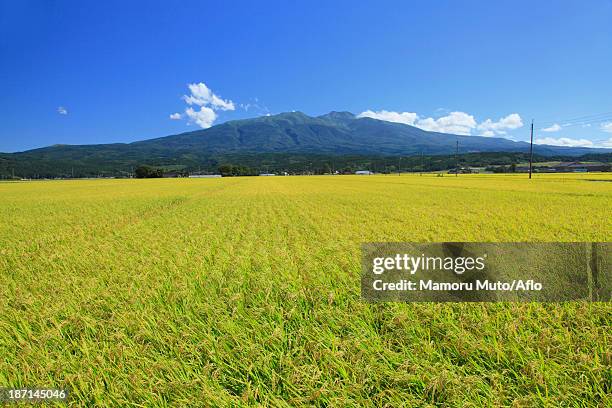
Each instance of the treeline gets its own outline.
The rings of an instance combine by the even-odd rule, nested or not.
[[[246,166],[241,165],[237,165],[225,164],[218,167],[218,173],[225,177],[236,176],[243,176],[258,175],[256,169],[250,168]]]
[[[529,161],[529,153],[516,153],[495,152],[491,153],[473,153],[461,154],[456,157],[452,155],[396,156],[372,156],[350,155],[335,156],[321,155],[282,155],[276,154],[240,155],[224,156],[225,164],[216,170],[222,175],[247,175],[264,173],[313,174],[328,174],[332,173],[351,174],[359,170],[369,170],[378,173],[413,172],[429,172],[449,170],[459,167],[478,167],[495,172],[515,172],[519,166]],[[612,162],[612,154],[591,154],[587,157],[581,156],[548,156],[534,155],[533,162],[558,161],[589,161]],[[224,170],[239,167],[242,171]]]
[[[88,163],[84,157],[77,161],[43,162],[14,161],[7,157],[0,156],[0,179],[37,178],[129,177],[180,177],[192,174],[220,174],[226,176],[238,176],[255,175],[263,173],[314,174],[328,174],[332,173],[351,174],[359,170],[368,170],[380,173],[409,172],[430,172],[454,169],[457,165],[461,167],[479,167],[498,172],[513,172],[518,165],[529,162],[529,153],[494,153],[472,153],[460,154],[457,158],[453,155],[392,156],[342,155],[299,154],[280,154],[276,153],[254,154],[211,155],[203,158],[191,157],[185,158],[183,162],[174,159],[170,161],[162,157],[152,158],[140,163],[136,161],[125,163],[116,162]],[[577,156],[548,156],[534,155],[534,162],[555,161],[585,161],[612,162],[612,153]]]
[[[189,176],[189,172],[183,169],[179,169],[169,170],[163,167],[156,167],[145,165],[141,165],[136,168],[134,174],[134,178],[160,178],[170,175],[176,177],[185,177]]]

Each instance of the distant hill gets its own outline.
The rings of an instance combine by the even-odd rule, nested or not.
[[[44,175],[67,174],[75,169],[97,169],[101,172],[125,170],[142,163],[183,167],[206,166],[227,155],[294,154],[333,155],[367,155],[388,156],[433,155],[454,154],[457,139],[460,153],[497,152],[527,152],[530,144],[501,138],[455,135],[425,131],[412,126],[367,118],[357,118],[349,112],[333,112],[313,118],[300,112],[292,112],[275,115],[228,122],[206,129],[126,144],[76,145],[58,145],[11,154],[6,153],[0,154],[0,171],[6,173],[12,169],[27,169]],[[586,154],[611,152],[611,149],[597,149],[538,145],[533,148],[536,154],[544,156],[578,156]]]
[[[158,152],[172,151],[182,154],[197,152],[218,153],[313,153],[402,155],[421,154],[446,154],[455,152],[455,144],[458,137],[461,152],[510,151],[528,151],[530,144],[501,138],[470,136],[461,136],[425,131],[412,126],[369,118],[357,118],[350,112],[333,112],[317,117],[310,117],[298,111],[270,116],[228,122],[206,129],[128,144],[131,149],[150,149]],[[563,153],[570,155],[585,154],[593,151],[593,149],[538,145],[535,149],[536,153],[553,155]]]

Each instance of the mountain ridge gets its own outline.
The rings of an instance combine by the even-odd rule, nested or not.
[[[502,138],[456,135],[427,131],[405,124],[383,121],[372,118],[359,118],[349,112],[332,111],[326,114],[312,117],[301,112],[286,112],[275,115],[229,121],[209,128],[127,143],[119,143],[84,145],[56,145],[13,153],[0,153],[0,170],[26,166],[31,169],[42,168],[51,170],[59,168],[69,169],[73,166],[86,166],[110,169],[126,168],[142,163],[153,162],[162,164],[177,165],[211,162],[212,158],[225,155],[306,154],[335,156],[342,155],[397,156],[454,154],[459,140],[459,153],[504,152],[513,153],[529,151],[529,143],[517,142]],[[562,155],[571,156],[612,152],[612,149],[534,145],[534,153],[544,156]]]
[[[241,152],[260,153],[285,152],[301,153],[308,152],[350,154],[446,154],[454,152],[456,139],[460,141],[460,152],[527,151],[530,144],[497,137],[469,136],[426,131],[406,124],[384,121],[372,118],[359,118],[349,112],[340,112],[334,111],[318,116],[309,116],[299,111],[282,113],[275,115],[229,121],[210,128],[129,143],[129,145],[147,145],[157,141],[170,142],[172,147],[178,147],[175,142],[188,143],[191,148],[196,147],[214,152],[237,153]],[[596,151],[607,152],[611,149],[599,149],[542,145],[534,145],[534,149],[542,154],[582,154]]]

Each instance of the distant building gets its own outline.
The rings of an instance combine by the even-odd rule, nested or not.
[[[461,167],[458,169],[458,173],[460,174],[464,174],[479,173],[479,169],[468,167]],[[448,171],[448,174],[453,174],[457,173],[457,169],[453,168]]]
[[[274,176],[277,174],[271,173],[263,173],[259,174],[259,176]]]
[[[370,175],[375,174],[371,171],[367,170],[362,170],[360,171],[356,171],[355,174],[358,175]]]
[[[218,178],[222,177],[222,175],[216,174],[205,175],[197,174],[192,174],[194,175],[189,175],[189,178]]]
[[[611,165],[604,163],[592,163],[570,162],[564,162],[554,166],[555,171],[560,172],[607,172],[611,171]]]
[[[162,176],[164,178],[172,178],[187,177],[188,175],[188,174],[184,172],[175,171],[172,171],[168,172],[164,172]]]

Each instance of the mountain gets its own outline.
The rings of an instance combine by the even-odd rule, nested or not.
[[[529,144],[524,142],[515,142],[507,139],[475,136],[461,136],[425,131],[412,126],[369,118],[358,118],[348,112],[333,112],[317,117],[310,117],[298,111],[270,116],[228,122],[207,129],[133,143],[129,146],[141,148],[146,146],[160,152],[170,150],[180,153],[197,152],[206,153],[298,153],[406,155],[419,154],[449,154],[455,152],[457,139],[461,153],[496,151],[521,152],[529,151]],[[593,149],[537,145],[534,150],[540,154],[564,154],[573,155],[590,153]]]
[[[488,152],[527,152],[530,148],[528,143],[499,138],[472,136],[461,136],[426,131],[412,126],[367,118],[358,118],[350,112],[333,112],[313,118],[299,111],[274,115],[226,122],[206,129],[125,144],[77,145],[58,145],[11,154],[0,154],[0,168],[6,173],[9,169],[22,168],[26,162],[30,170],[35,169],[38,174],[55,174],[70,171],[74,168],[96,168],[102,171],[124,170],[142,163],[154,163],[158,165],[193,166],[209,164],[225,155],[297,154],[302,155],[355,155],[404,156],[422,154],[430,155],[453,154],[459,141],[459,153]],[[591,153],[606,153],[612,150],[538,145],[533,147],[536,154],[547,156],[558,155],[576,156]]]

